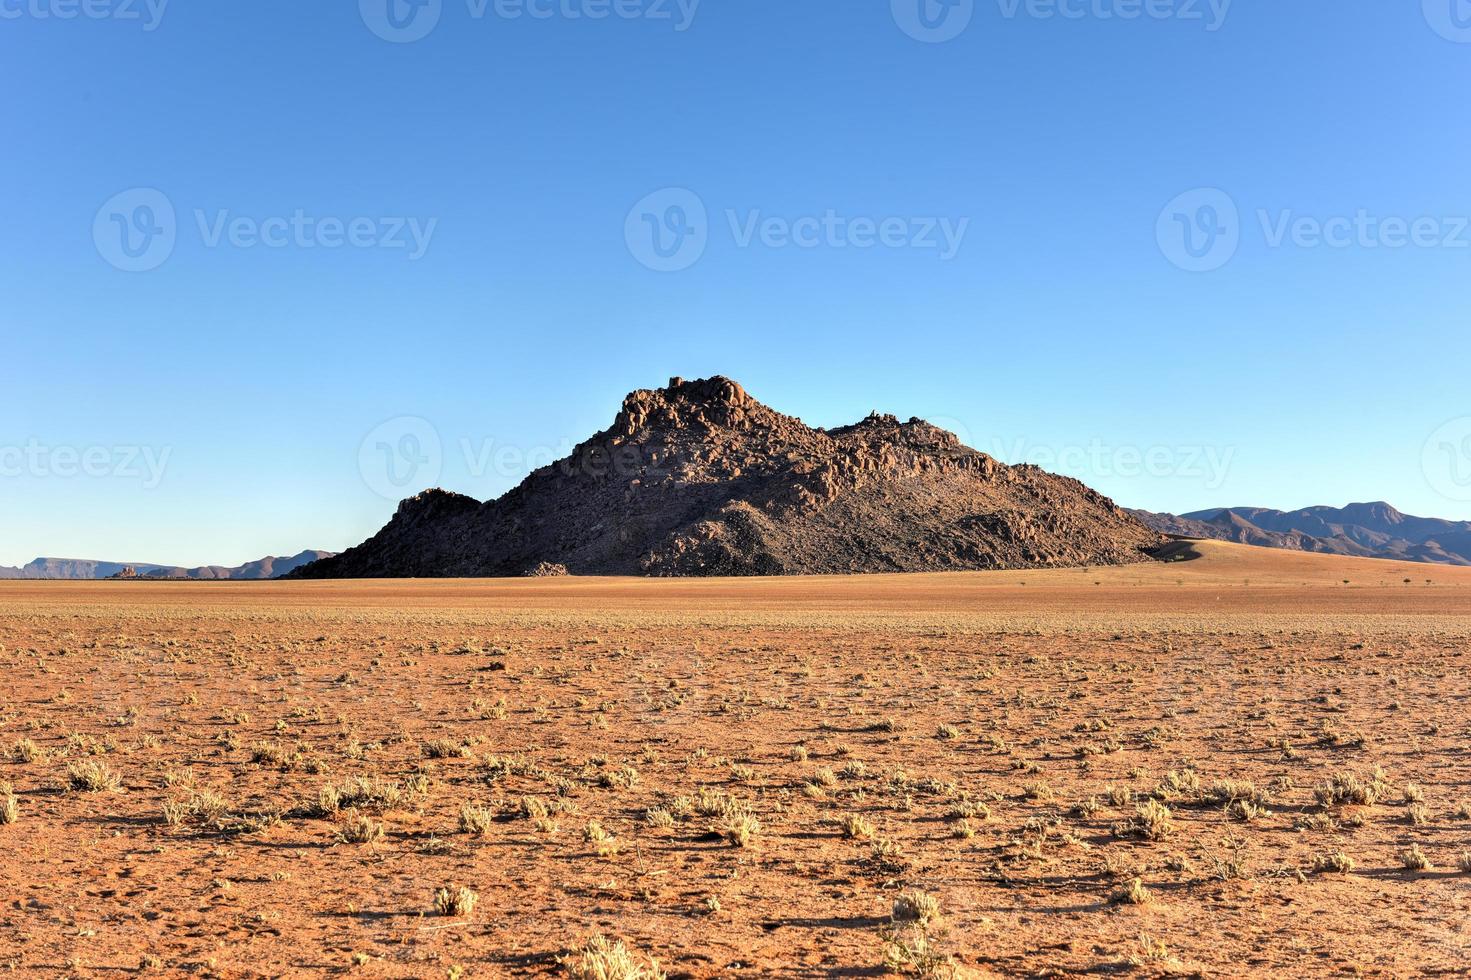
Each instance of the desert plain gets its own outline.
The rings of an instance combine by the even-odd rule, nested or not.
[[[1471,569],[1320,556],[1205,542],[1180,547],[1177,561],[1092,569],[783,579],[250,582],[0,582],[0,966],[19,976],[705,977],[1462,975],[1471,963]]]

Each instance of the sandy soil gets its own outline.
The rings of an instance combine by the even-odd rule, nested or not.
[[[624,942],[634,962],[674,977],[1092,974],[1424,975],[1465,973],[1471,950],[1471,804],[1471,570],[1314,556],[1203,543],[1198,561],[1100,570],[749,581],[535,580],[507,582],[247,583],[0,583],[0,840],[0,963],[20,975],[579,976],[578,950],[594,935]],[[476,892],[474,909],[435,909],[437,890]],[[912,917],[914,890],[934,897],[939,912],[921,926]]]

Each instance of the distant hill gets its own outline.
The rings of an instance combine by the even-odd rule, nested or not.
[[[1291,512],[1255,507],[1219,508],[1178,515],[1133,511],[1136,516],[1157,531],[1172,535],[1230,541],[1253,545],[1299,551],[1457,565],[1471,565],[1471,523],[1405,515],[1385,502],[1351,504],[1342,508],[1319,506]]]
[[[118,576],[127,568],[133,569],[140,578],[211,580],[258,580],[279,577],[316,560],[331,557],[336,553],[309,549],[291,557],[267,557],[238,566],[205,566],[190,568],[143,563],[51,558],[41,557],[19,568],[0,566],[0,579],[53,579],[76,580],[105,579]]]
[[[716,377],[698,381],[672,380],[666,388],[628,394],[612,425],[500,498],[486,502],[434,489],[403,502],[391,522],[366,543],[295,572],[293,577],[338,578],[516,576],[559,565],[572,574],[679,576],[832,574],[1105,565],[1144,561],[1165,539],[1082,483],[1027,465],[1011,467],[961,444],[955,435],[921,420],[874,414],[860,422],[834,429],[814,428],[761,404],[730,378]]]

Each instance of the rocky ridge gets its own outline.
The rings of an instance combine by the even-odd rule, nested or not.
[[[436,577],[524,575],[544,565],[563,566],[572,574],[675,576],[827,574],[1043,567],[1125,563],[1144,560],[1164,539],[1086,485],[1027,465],[1012,467],[960,444],[954,435],[921,420],[874,414],[852,425],[824,431],[770,409],[726,377],[693,381],[673,379],[664,389],[635,391],[625,399],[611,426],[575,448],[569,457],[535,472],[502,498],[483,503],[445,490],[428,490],[403,502],[389,524],[362,545],[295,571],[297,577]]]

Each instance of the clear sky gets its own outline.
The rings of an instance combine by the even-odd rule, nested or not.
[[[1218,505],[1300,506],[1384,498],[1409,512],[1471,520],[1470,282],[1471,8],[1463,0],[1238,2],[1180,0],[423,0],[180,2],[153,0],[0,0],[0,215],[0,386],[0,565],[44,555],[185,564],[224,563],[360,542],[423,482],[488,498],[611,420],[627,390],[727,373],[772,407],[829,426],[879,411],[932,418],[1006,461],[1034,460],[1085,479],[1123,504],[1178,512]]]

